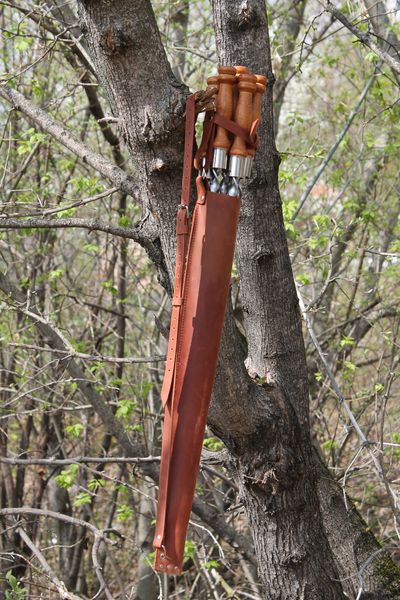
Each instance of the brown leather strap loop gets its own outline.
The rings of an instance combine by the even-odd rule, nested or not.
[[[237,136],[244,140],[249,147],[254,147],[254,141],[246,130],[232,120],[228,119],[222,115],[216,114],[214,118],[214,123],[221,126],[230,132],[235,136]]]
[[[209,152],[209,148],[212,147],[212,140],[214,139],[215,131],[214,117],[215,113],[214,111],[207,111],[204,118],[202,139],[199,147],[196,153],[194,160],[194,167],[199,171],[201,167],[201,159],[205,157],[208,159]],[[206,159],[206,164],[203,166],[207,169],[209,166]]]
[[[187,206],[189,205],[190,196],[191,180],[192,166],[194,143],[194,132],[196,115],[195,110],[195,94],[188,97],[186,104],[185,138],[184,153],[181,199],[181,204]]]

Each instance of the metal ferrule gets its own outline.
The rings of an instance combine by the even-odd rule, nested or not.
[[[252,173],[253,157],[248,155],[245,159],[245,173],[244,177],[246,178],[250,178]]]
[[[215,148],[214,150],[212,167],[216,169],[226,169],[227,165],[227,150],[224,148]]]
[[[230,158],[229,167],[229,175],[232,177],[239,178],[244,178],[245,157],[234,155],[233,154]]]

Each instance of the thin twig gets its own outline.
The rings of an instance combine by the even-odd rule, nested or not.
[[[81,159],[92,167],[104,177],[110,180],[119,188],[125,192],[135,197],[137,193],[137,188],[132,178],[120,168],[89,148],[73,135],[60,123],[42,109],[37,106],[16,90],[4,85],[0,87],[0,96],[10,102],[15,109],[19,110],[29,117],[38,125]]]
[[[389,497],[395,519],[398,520],[397,495],[388,481],[384,472],[381,460],[377,458],[371,449],[371,444],[360,427],[350,407],[346,401],[337,381],[319,343],[318,339],[312,326],[308,311],[305,305],[298,286],[295,281],[300,308],[307,328],[307,329],[321,361],[325,369],[327,376],[340,403],[347,415],[361,443],[360,451],[366,447],[373,463],[375,471],[379,479],[384,485]]]
[[[67,590],[65,583],[59,579],[48,563],[40,550],[34,543],[22,527],[18,527],[16,530],[21,538],[37,558],[43,570],[57,590],[62,600],[80,600],[80,598]]]
[[[378,64],[373,74],[367,82],[350,114],[348,119],[337,139],[333,145],[313,178],[302,195],[298,206],[291,221],[294,222],[304,205],[316,183],[324,171],[347,133],[358,112],[358,111],[375,79],[379,66]]]
[[[20,515],[25,514],[38,516],[42,516],[48,518],[52,518],[89,529],[93,534],[101,537],[107,544],[115,545],[115,542],[106,537],[105,533],[101,530],[100,530],[90,523],[81,519],[57,512],[45,509],[40,509],[24,506],[16,508],[0,508],[0,515]],[[121,534],[117,531],[112,531],[120,536]]]
[[[156,362],[161,362],[165,361],[165,355],[149,357],[125,357],[121,358],[101,355],[76,352],[72,353],[70,352],[52,348],[45,348],[33,345],[8,342],[6,346],[11,346],[38,351],[49,352],[59,354],[66,358],[77,358],[85,360],[100,362],[107,362],[117,364],[151,363]]]
[[[82,463],[93,464],[134,464],[160,462],[161,458],[160,456],[137,457],[98,457],[80,456],[63,459],[49,458],[36,458],[22,459],[15,457],[6,457],[0,456],[0,463],[15,465],[33,466],[37,465],[50,466],[67,466],[73,464],[78,464]]]
[[[362,31],[356,26],[351,23],[344,14],[339,11],[329,0],[325,5],[328,12],[329,12],[360,40],[360,42],[368,47],[384,62],[394,71],[400,75],[400,62],[394,58],[387,52],[380,47],[372,38],[369,33],[366,33]]]
[[[96,218],[91,218],[87,219],[81,218],[32,218],[28,219],[12,218],[8,218],[0,217],[0,229],[27,229],[32,228],[37,229],[46,228],[44,229],[64,228],[83,228],[92,231],[100,231],[124,238],[133,240],[138,242],[142,242],[138,229],[130,227],[122,227],[107,223]]]

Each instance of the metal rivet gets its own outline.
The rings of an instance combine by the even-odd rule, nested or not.
[[[161,554],[160,556],[161,560],[164,560],[165,558],[165,554]]]
[[[176,566],[175,565],[174,571],[177,572],[179,571],[179,568]]]
[[[164,569],[164,565],[160,564],[159,566],[160,570],[163,570]]]
[[[161,539],[161,535],[157,535],[157,539]]]

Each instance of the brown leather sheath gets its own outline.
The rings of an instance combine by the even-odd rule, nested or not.
[[[198,195],[188,241],[189,225],[186,207],[189,200],[190,178],[192,162],[194,127],[194,99],[190,96],[186,110],[186,132],[183,187],[177,222],[177,253],[172,314],[166,368],[161,396],[164,408],[164,420],[157,517],[154,541],[156,570],[177,575],[181,572],[186,534],[197,477],[209,403],[214,380],[221,335],[229,289],[240,205],[239,198],[211,192],[205,189],[202,178],[198,177],[196,181]]]

